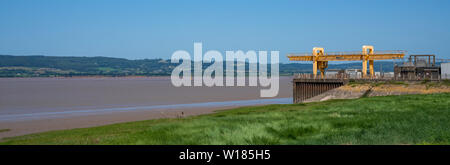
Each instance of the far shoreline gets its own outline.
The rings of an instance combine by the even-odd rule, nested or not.
[[[170,75],[166,76],[106,76],[96,75],[94,76],[64,76],[46,77],[0,77],[0,79],[23,79],[40,78],[57,79],[69,79],[86,78],[163,78],[170,77]]]
[[[82,79],[99,78],[137,78],[169,78],[172,76],[168,75],[166,76],[65,76],[47,77],[0,77],[0,79]],[[281,75],[278,77],[291,77],[294,75]],[[246,77],[248,77],[247,75]]]

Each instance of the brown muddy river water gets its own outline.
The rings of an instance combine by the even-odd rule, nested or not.
[[[0,133],[0,137],[18,135],[49,130],[75,128],[93,126],[113,123],[165,117],[176,117],[181,111],[183,115],[192,115],[209,113],[213,110],[222,109],[229,107],[246,106],[266,104],[284,104],[292,102],[292,88],[291,77],[280,77],[280,89],[278,95],[272,98],[260,98],[260,89],[267,89],[268,87],[179,87],[175,87],[171,84],[170,77],[140,77],[132,78],[125,78],[0,78],[0,129],[12,129],[9,131]]]

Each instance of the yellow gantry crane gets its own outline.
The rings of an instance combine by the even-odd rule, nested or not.
[[[314,47],[312,53],[288,54],[289,60],[294,61],[313,61],[313,74],[316,78],[318,68],[321,73],[321,77],[324,78],[324,74],[325,70],[328,66],[328,61],[362,61],[362,76],[367,78],[367,62],[369,62],[370,77],[374,77],[374,60],[382,60],[399,59],[403,59],[404,55],[405,55],[406,51],[374,51],[374,47],[369,45],[362,45],[362,51],[350,52],[337,52],[325,53],[323,48],[318,47]]]

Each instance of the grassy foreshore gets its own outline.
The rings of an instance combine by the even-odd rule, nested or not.
[[[275,105],[239,108],[211,114],[184,118],[168,119],[162,119],[125,123],[89,128],[55,131],[3,139],[0,144],[328,144],[450,144],[450,93],[441,94],[388,96],[363,98],[350,100],[333,100],[303,104],[281,105]]]

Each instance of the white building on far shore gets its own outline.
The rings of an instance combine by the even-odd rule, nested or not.
[[[441,79],[450,79],[450,63],[441,63]]]

